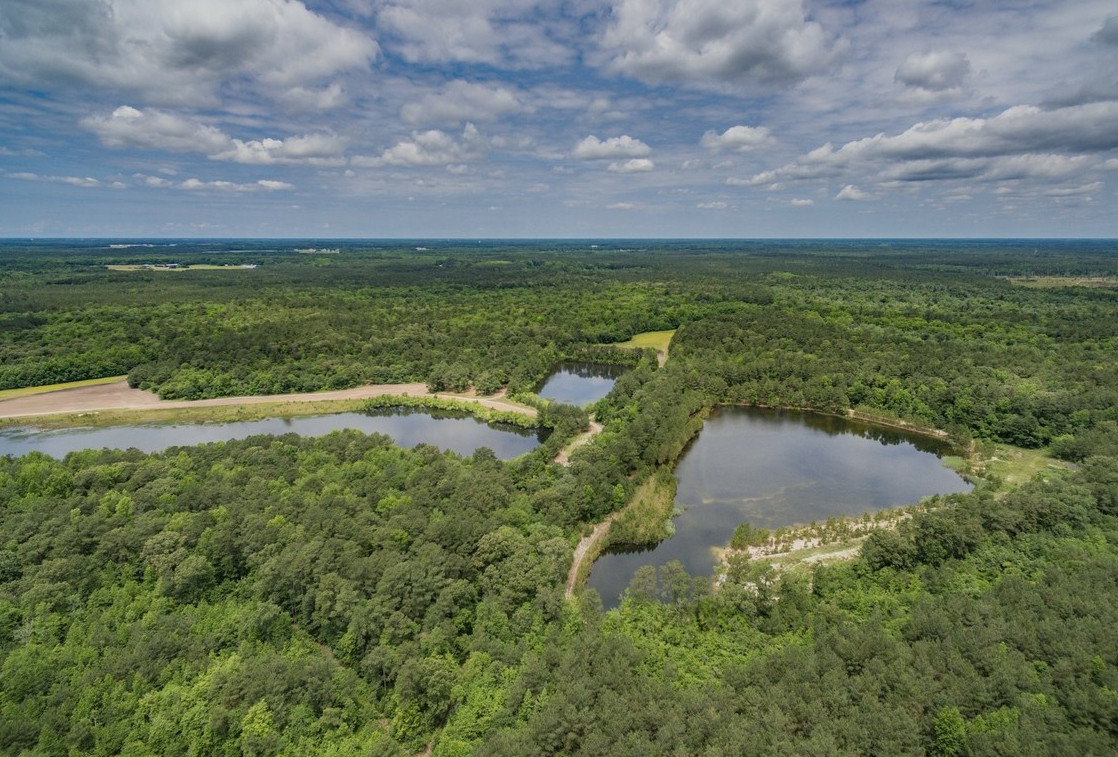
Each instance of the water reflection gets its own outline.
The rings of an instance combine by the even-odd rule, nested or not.
[[[227,423],[153,424],[41,431],[22,429],[0,431],[0,455],[20,456],[36,450],[60,459],[70,452],[92,448],[136,448],[146,452],[158,452],[170,447],[244,438],[252,435],[295,433],[306,436],[321,436],[340,429],[356,429],[366,433],[381,433],[389,436],[400,446],[411,447],[424,442],[468,456],[481,447],[490,447],[499,459],[510,459],[538,447],[546,434],[509,425],[490,425],[465,413],[433,412],[408,408],[390,408],[361,413],[348,413],[292,418],[275,418]]]
[[[678,480],[676,503],[685,510],[674,521],[676,535],[647,552],[605,555],[595,563],[587,585],[599,591],[607,608],[615,605],[638,567],[679,560],[692,575],[710,575],[715,563],[712,548],[726,546],[735,527],[743,521],[769,529],[916,503],[925,496],[966,491],[971,487],[960,476],[942,465],[938,457],[949,450],[937,440],[814,414],[746,408],[724,408],[715,412],[678,463],[675,473]]]
[[[579,362],[565,362],[559,364],[556,368],[543,382],[537,392],[541,397],[558,402],[584,407],[606,396],[612,389],[616,381],[627,369],[622,366],[601,363]]]

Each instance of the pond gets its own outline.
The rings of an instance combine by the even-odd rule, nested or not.
[[[627,371],[626,367],[608,364],[583,362],[562,362],[543,382],[536,393],[541,397],[562,403],[583,407],[593,403],[606,396],[612,389],[617,379]]]
[[[675,535],[647,551],[604,554],[595,562],[587,584],[599,592],[607,609],[615,607],[638,567],[679,560],[692,575],[710,575],[715,565],[714,548],[726,547],[736,526],[745,521],[765,530],[825,520],[833,516],[857,516],[864,512],[914,504],[925,496],[969,491],[971,485],[939,460],[951,450],[936,440],[817,414],[733,407],[716,410],[678,462],[675,472],[678,482],[676,503],[684,512],[674,519]]]
[[[145,452],[158,452],[170,447],[243,438],[253,435],[295,433],[306,436],[321,436],[340,429],[356,429],[368,434],[379,433],[389,435],[399,446],[412,447],[422,442],[468,456],[481,447],[490,447],[499,459],[510,459],[535,449],[547,435],[547,430],[530,430],[508,425],[490,425],[466,413],[432,412],[407,408],[390,408],[361,413],[352,413],[220,423],[153,424],[40,431],[24,429],[0,430],[0,455],[20,456],[36,450],[60,459],[69,452],[88,448],[137,448]]]

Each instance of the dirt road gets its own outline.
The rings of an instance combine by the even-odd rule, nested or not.
[[[603,425],[591,420],[588,431],[576,437],[563,449],[559,452],[554,461],[564,466],[569,465],[569,455],[576,449],[586,444],[597,434],[603,430]]]
[[[572,564],[568,574],[565,591],[565,597],[570,599],[573,595],[581,568],[588,555],[606,536],[613,521],[620,513],[614,513],[603,521],[595,525],[590,534],[581,539],[574,552]]]

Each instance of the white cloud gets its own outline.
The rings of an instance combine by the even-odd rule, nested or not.
[[[264,179],[255,182],[241,183],[224,180],[216,180],[206,181],[196,178],[191,178],[181,181],[173,181],[160,177],[135,173],[131,178],[141,186],[156,189],[162,189],[192,191],[209,191],[231,193],[241,193],[261,191],[273,192],[278,191],[289,191],[295,188],[293,184],[283,181]]]
[[[314,110],[318,111],[336,109],[348,103],[348,97],[343,87],[338,82],[333,82],[329,86],[319,89],[300,87],[293,87],[279,90],[278,96],[291,107],[304,110]]]
[[[697,204],[696,207],[700,209],[719,210],[724,210],[729,208],[728,203],[720,201],[712,201],[708,202],[702,202]]]
[[[572,56],[572,51],[564,44],[548,35],[556,25],[541,23],[541,17],[550,14],[554,23],[560,9],[542,0],[410,0],[378,0],[377,27],[388,34],[387,43],[410,62],[435,63],[465,62],[517,68],[535,68],[567,62]]]
[[[0,156],[11,157],[41,157],[44,155],[41,151],[29,148],[20,150],[16,150],[2,146],[0,146]]]
[[[750,178],[730,177],[725,180],[726,186],[739,187],[743,187],[756,186],[763,183],[767,180],[766,176],[774,174],[774,172],[770,171]]]
[[[854,185],[848,184],[843,187],[836,195],[834,199],[839,200],[864,201],[872,199],[872,195],[861,190]]]
[[[94,178],[88,177],[41,175],[35,173],[25,172],[17,172],[5,174],[8,178],[27,181],[32,181],[50,183],[59,183],[74,186],[88,188],[98,187],[102,186],[102,182]]]
[[[345,141],[336,135],[320,133],[279,139],[269,139],[244,141],[235,138],[231,149],[209,156],[216,160],[228,160],[239,163],[258,165],[286,165],[303,164],[317,166],[336,166],[344,164]]]
[[[266,191],[284,191],[294,189],[294,185],[290,183],[276,180],[260,180],[255,183]]]
[[[1067,179],[1091,168],[1094,161],[1084,156],[1069,156],[1053,154],[1027,154],[1023,155],[971,158],[947,158],[903,162],[884,168],[879,175],[880,179],[913,182],[944,180],[977,179],[987,181],[997,181],[1013,179],[1034,179],[1055,181]]]
[[[618,202],[607,205],[607,209],[614,210],[634,210],[639,206],[635,203],[629,202]]]
[[[487,150],[484,140],[471,122],[465,126],[460,140],[440,130],[431,130],[420,132],[413,132],[411,139],[401,141],[383,151],[379,157],[370,158],[358,157],[353,159],[354,165],[375,167],[386,165],[418,167],[469,163],[479,160]]]
[[[1044,191],[1044,195],[1050,197],[1073,197],[1086,196],[1088,197],[1102,189],[1104,185],[1102,181],[1098,181],[1076,186],[1048,188]]]
[[[509,114],[527,110],[513,91],[505,87],[473,83],[461,80],[455,80],[445,85],[440,92],[425,95],[417,101],[410,102],[404,105],[401,111],[401,117],[407,123],[414,125],[438,123],[442,124],[469,121],[493,121]]]
[[[600,140],[595,135],[591,135],[578,142],[572,152],[572,157],[582,160],[615,159],[626,158],[640,158],[648,156],[651,152],[651,148],[639,139],[635,139],[627,135]]]
[[[103,144],[109,147],[200,153],[214,160],[260,165],[296,165],[332,166],[342,164],[345,141],[335,135],[323,133],[290,137],[283,139],[244,140],[232,138],[215,127],[173,114],[153,109],[141,110],[128,106],[120,106],[110,116],[91,116],[82,120],[81,125],[97,134]]]
[[[888,155],[913,158],[947,154],[980,155],[1012,154],[1047,150],[1092,151],[1118,148],[1118,130],[1111,127],[1118,121],[1118,102],[1097,103],[1047,110],[1032,106],[1014,106],[989,119],[973,118],[944,119],[918,124],[896,137],[885,137],[881,135],[844,146],[843,150],[879,149]]]
[[[97,134],[103,144],[109,147],[150,149],[180,152],[195,152],[210,155],[229,149],[234,142],[231,138],[214,127],[169,113],[153,110],[142,111],[130,106],[117,107],[110,116],[92,116],[82,120],[81,125]]]
[[[970,63],[966,54],[940,51],[921,53],[911,53],[895,71],[894,81],[909,88],[930,93],[955,93],[960,92],[970,72]]]
[[[247,83],[266,93],[311,85],[347,70],[366,68],[379,49],[370,35],[331,22],[295,0],[107,0],[52,0],[49,4],[9,1],[0,17],[0,78],[36,87],[60,84],[111,88],[136,93],[156,103],[213,104],[226,83]]]
[[[633,173],[653,171],[655,166],[652,160],[645,158],[634,158],[621,162],[612,162],[606,170],[618,173]]]
[[[814,200],[807,198],[794,198],[789,201],[789,205],[793,207],[810,207],[814,205]]]
[[[493,148],[513,152],[524,151],[532,149],[535,145],[535,141],[532,137],[525,135],[512,135],[510,136],[497,136],[493,137],[489,140],[490,144]]]
[[[1030,178],[1059,180],[1102,163],[1094,154],[1118,149],[1118,131],[1111,126],[1118,121],[1118,101],[1047,110],[1031,106],[1015,106],[991,118],[955,118],[919,123],[895,136],[880,135],[848,142],[836,150],[829,142],[790,164],[757,174],[741,183],[761,184],[783,179],[794,180],[826,179],[853,174],[869,175],[871,179],[913,182],[958,179],[1002,180],[1008,178]]]
[[[741,152],[746,152],[770,144],[776,140],[772,138],[769,127],[753,127],[741,125],[734,125],[721,134],[712,130],[705,133],[701,140],[701,145],[707,149],[716,150],[729,150]]]
[[[846,46],[833,40],[818,22],[808,20],[800,0],[617,0],[612,7],[613,22],[602,39],[613,70],[649,83],[688,83],[700,85],[789,84],[826,70]]]
[[[279,181],[263,180],[250,183],[239,183],[222,180],[203,181],[196,178],[192,178],[174,185],[174,188],[190,191],[210,191],[228,193],[239,193],[259,191],[272,191],[289,190],[295,188],[291,184]]]

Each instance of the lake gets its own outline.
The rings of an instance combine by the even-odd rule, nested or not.
[[[60,459],[72,451],[93,448],[135,448],[151,453],[171,447],[237,439],[259,434],[295,433],[306,436],[319,436],[345,428],[388,435],[400,446],[411,447],[425,442],[467,456],[480,447],[490,447],[499,459],[510,459],[535,449],[546,436],[547,430],[530,430],[504,424],[493,426],[466,414],[398,408],[372,411],[368,413],[349,413],[222,423],[156,424],[51,430],[12,429],[0,431],[0,455],[20,456],[36,450]]]
[[[562,403],[583,407],[593,403],[606,396],[612,389],[617,379],[627,371],[627,367],[600,363],[576,362],[562,362],[543,382],[536,393],[541,397]]]
[[[716,410],[678,462],[675,472],[678,482],[676,504],[685,511],[674,519],[675,535],[651,549],[626,553],[606,553],[594,563],[587,585],[599,592],[607,609],[615,607],[636,570],[643,565],[659,566],[678,559],[692,575],[710,575],[716,563],[712,548],[726,547],[736,525],[746,521],[759,528],[773,529],[916,503],[925,496],[969,491],[971,487],[960,475],[942,465],[940,456],[951,452],[945,444],[933,439],[831,417],[801,412],[729,407]]]

